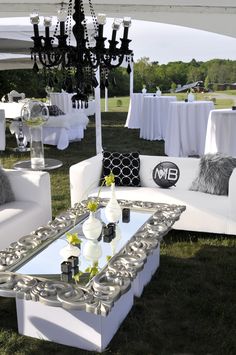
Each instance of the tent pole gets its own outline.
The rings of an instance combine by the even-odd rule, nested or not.
[[[131,66],[130,81],[130,97],[131,97],[133,93],[134,81],[134,64],[132,60],[130,64]]]
[[[102,145],[102,138],[101,119],[101,99],[100,80],[100,67],[98,67],[98,68],[96,71],[96,78],[98,82],[98,86],[95,89],[95,122],[96,142],[96,154],[102,153],[103,150]]]
[[[109,88],[105,87],[105,112],[108,112],[109,111],[108,106],[108,89]]]

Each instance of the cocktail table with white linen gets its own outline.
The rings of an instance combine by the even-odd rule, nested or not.
[[[159,96],[153,95],[151,96],[144,96],[143,101],[142,110],[142,114],[140,125],[140,138],[151,140],[160,140],[165,139],[166,131],[166,125],[168,116],[168,112],[170,103],[176,101],[176,96]]]
[[[186,102],[178,102],[170,103],[168,118],[166,129],[165,144],[165,152],[168,156],[185,157],[193,155],[198,155],[200,156],[204,154],[205,140],[209,112],[215,107],[212,101],[200,101]]]
[[[205,145],[205,154],[212,153],[212,154],[216,153],[220,153],[225,154],[236,157],[236,141],[235,137],[236,127],[236,110],[228,109],[218,109],[216,110],[212,110],[209,115],[207,129]]]
[[[131,129],[139,129],[141,125],[142,114],[143,100],[144,96],[153,96],[153,94],[133,93],[130,98],[130,100],[127,118],[126,120],[125,127],[127,127]]]

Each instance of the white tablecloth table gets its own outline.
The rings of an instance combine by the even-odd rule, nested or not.
[[[127,117],[125,125],[125,127],[132,129],[139,129],[141,124],[142,111],[143,101],[144,95],[153,95],[153,94],[133,93],[130,98],[129,108]]]
[[[148,96],[144,95],[141,115],[140,134],[140,138],[151,140],[160,140],[165,139],[167,118],[168,118],[168,112],[170,103],[176,101],[176,96]]]
[[[58,93],[54,92],[56,93],[50,93],[50,101],[51,105],[55,105],[61,109],[65,114],[73,112],[74,110],[71,99],[76,94],[72,93],[65,93],[67,92],[62,93]],[[80,111],[84,112],[87,116],[92,115],[95,113],[95,100],[92,100],[88,101],[88,106],[86,109],[85,107],[81,108],[77,108],[78,111]]]
[[[5,121],[5,111],[2,109],[0,109],[0,150],[5,150],[6,141],[5,134],[5,130],[6,126]]]
[[[87,117],[84,113],[77,110],[73,110],[76,111],[66,115],[56,116],[50,116],[48,121],[43,125],[43,144],[56,145],[58,149],[62,150],[66,149],[71,141],[80,140],[84,138],[84,131],[89,121]],[[10,130],[12,134],[18,134],[18,122],[12,122],[10,126]],[[30,135],[29,128],[24,125],[23,127],[23,131],[28,141],[30,141]]]
[[[178,101],[170,104],[166,129],[165,144],[165,153],[169,156],[181,156],[185,157],[193,155],[197,155],[200,156],[204,154],[205,141],[206,135],[207,125],[209,112],[215,107],[212,101],[200,101],[186,102]]]
[[[207,129],[205,145],[205,154],[210,153],[221,153],[229,155],[236,157],[236,141],[235,137],[236,131],[236,110],[228,109],[219,109],[217,110],[212,110],[209,115]]]
[[[11,103],[5,102],[0,102],[0,109],[5,111],[5,116],[6,118],[10,118],[14,119],[20,117],[21,117],[21,110],[25,102],[15,102]]]

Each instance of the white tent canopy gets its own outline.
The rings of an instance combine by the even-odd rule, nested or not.
[[[209,31],[228,36],[236,37],[236,5],[235,0],[144,0],[92,0],[95,11],[95,13],[105,13],[110,17],[120,17],[129,16],[133,19],[151,21],[176,25]],[[0,0],[0,17],[25,17],[36,10],[41,16],[49,15],[55,15],[61,6],[61,0]],[[27,53],[32,42],[28,43],[28,39],[32,34],[32,26],[29,34],[23,31],[21,39],[16,35],[3,35],[3,31],[0,27],[0,48],[2,48],[2,52],[23,53]],[[99,87],[95,90],[96,104],[96,149],[98,154],[102,150],[101,131],[100,92]],[[88,8],[88,0],[84,1],[86,12]],[[28,58],[21,58],[21,61],[28,61]],[[13,31],[12,25],[8,30]],[[6,38],[11,39],[11,41],[6,40]]]
[[[135,19],[144,20],[177,25],[199,29],[226,35],[236,37],[236,0],[157,0],[92,0],[96,14],[102,12],[111,17],[118,17],[129,16]],[[60,7],[61,1],[57,0],[0,0],[0,17],[18,17],[27,16],[36,9],[41,15],[54,15]],[[85,0],[85,9],[88,9],[88,0]]]

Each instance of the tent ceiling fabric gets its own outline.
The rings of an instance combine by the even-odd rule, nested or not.
[[[30,58],[11,58],[9,59],[5,59],[0,61],[0,70],[4,70],[21,69],[32,69],[32,62]]]
[[[100,12],[105,13],[110,17],[117,17],[130,16],[134,19],[151,21],[179,25],[208,31],[230,36],[236,37],[236,5],[235,0],[165,0],[92,0],[96,14]],[[53,0],[0,0],[0,17],[7,17],[28,16],[32,11],[36,10],[42,15],[55,15],[60,6],[61,1]],[[88,0],[85,0],[85,8],[88,8]]]
[[[96,13],[105,13],[109,17],[118,17],[129,16],[135,19],[178,25],[193,28],[204,30],[230,36],[236,38],[236,0],[157,0],[92,0],[93,5]],[[41,16],[50,15],[56,15],[57,11],[61,5],[61,1],[55,0],[0,0],[0,18],[7,17],[28,17],[30,13],[36,10]],[[30,38],[33,34],[33,29],[29,22],[24,26],[19,25],[15,26],[5,25],[0,27],[0,53],[6,53],[29,54],[29,49],[32,45]],[[0,60],[0,70],[4,69],[23,68],[32,68],[32,62],[28,59],[22,58],[16,59]],[[85,12],[89,14],[88,0],[84,0]],[[65,4],[69,0],[64,0]]]

